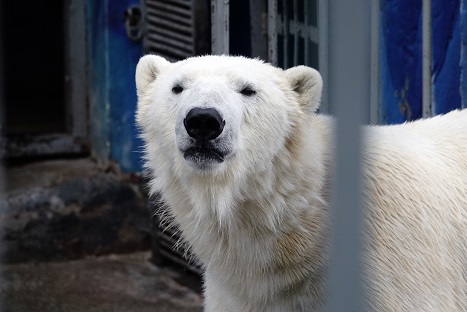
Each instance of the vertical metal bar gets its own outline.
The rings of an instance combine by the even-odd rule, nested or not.
[[[268,54],[268,47],[267,36],[265,36],[265,22],[263,14],[267,11],[266,6],[266,2],[264,1],[250,0],[249,2],[250,6],[251,40],[252,57],[258,57],[263,60],[267,60]]]
[[[304,37],[304,65],[309,66],[310,62],[310,61],[309,41],[311,40],[311,25],[309,25],[309,1],[311,0],[304,0]]]
[[[289,58],[289,48],[288,50],[289,42],[289,35],[290,31],[289,28],[290,22],[288,9],[286,0],[282,0],[283,12],[282,16],[283,24],[283,52],[284,50],[283,57],[283,64],[284,68],[288,68],[289,66],[288,62]]]
[[[380,0],[371,1],[371,83],[370,87],[371,91],[370,110],[369,122],[372,124],[375,124],[379,122],[379,92],[380,70],[379,62],[380,50],[380,43],[379,45],[380,37]]]
[[[422,74],[423,89],[422,112],[422,117],[426,118],[432,116],[433,111],[432,98],[432,63],[432,50],[431,23],[432,25],[431,16],[431,0],[423,0],[422,5],[422,53],[423,57],[422,66],[423,67]]]
[[[370,102],[370,23],[371,19],[370,0],[355,0],[353,1],[329,1],[329,100],[336,105],[337,120],[334,186],[333,190],[331,231],[332,235],[331,258],[329,270],[329,292],[328,305],[329,311],[338,311],[355,312],[364,310],[362,297],[363,289],[361,274],[361,182],[361,127],[364,108]]]
[[[270,63],[277,66],[277,46],[278,48],[277,41],[277,0],[268,0],[268,58]]]
[[[300,36],[299,30],[298,11],[297,4],[297,0],[293,0],[293,5],[294,13],[293,11],[294,17],[294,30],[293,28],[294,34],[294,47],[293,62],[293,66],[297,66],[298,64],[298,52],[299,34]]]
[[[328,95],[328,87],[329,83],[328,74],[328,12],[328,0],[318,0],[318,33],[319,37],[318,56],[319,71],[322,77],[323,81],[323,89],[320,108],[320,112],[330,114],[333,108],[329,102]]]
[[[5,187],[6,179],[3,160],[5,155],[4,145],[5,143],[5,139],[3,136],[6,132],[7,129],[4,129],[5,125],[6,118],[4,114],[5,112],[4,110],[6,106],[4,95],[4,85],[5,81],[4,72],[4,54],[3,31],[5,30],[3,26],[4,22],[0,22],[0,127],[3,128],[0,132],[0,206],[2,206],[5,199],[6,201]],[[4,261],[0,261],[0,285],[4,285],[3,282],[3,270],[2,265]],[[3,238],[4,228],[3,218],[0,218],[0,233]],[[0,259],[3,260],[4,251],[4,244],[0,244]],[[0,295],[0,311],[4,311],[3,303],[4,297],[3,295]],[[3,1],[0,1],[0,14],[3,14],[3,10],[4,6]]]
[[[86,47],[85,24],[86,20],[85,13],[85,0],[69,0],[65,2],[66,32],[65,36],[66,74],[65,78],[66,84],[66,102],[68,125],[73,136],[78,137],[85,137],[87,134],[87,120],[85,107],[86,99]]]
[[[211,0],[212,13],[212,30],[211,28],[212,37],[211,46],[213,54],[229,54],[229,0]]]

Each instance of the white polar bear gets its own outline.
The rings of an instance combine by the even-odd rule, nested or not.
[[[174,63],[152,55],[142,57],[137,67],[136,80],[139,103],[137,117],[146,146],[146,165],[151,175],[151,193],[160,193],[194,251],[205,266],[205,311],[302,311],[321,310],[325,303],[326,291],[325,275],[328,261],[328,221],[330,173],[332,169],[333,119],[315,114],[321,97],[322,81],[318,71],[302,66],[282,70],[259,61],[240,57],[216,56],[196,57]],[[364,181],[365,232],[368,244],[365,253],[366,302],[372,311],[467,311],[467,110],[452,112],[444,116],[393,126],[369,127],[365,128]]]

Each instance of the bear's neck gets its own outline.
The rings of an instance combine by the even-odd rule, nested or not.
[[[330,139],[330,126],[326,119],[317,119],[312,121],[315,125],[313,134],[305,129],[300,129],[296,139],[289,141],[262,172],[251,172],[240,177],[241,181],[234,181],[227,179],[215,181],[194,177],[192,181],[173,181],[172,194],[168,196],[172,211],[186,238],[205,265],[229,266],[243,263],[256,264],[260,267],[267,264],[272,259],[287,257],[286,253],[276,256],[278,246],[285,248],[305,248],[313,250],[324,243],[322,238],[325,234],[327,208],[326,183],[328,179],[327,165],[330,161],[330,153],[328,143]],[[245,249],[248,244],[251,248],[245,254]]]

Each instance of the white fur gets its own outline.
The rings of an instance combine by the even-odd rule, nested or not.
[[[139,100],[137,117],[146,146],[146,166],[151,171],[151,194],[160,193],[189,243],[205,267],[205,311],[301,311],[320,310],[325,302],[325,275],[328,259],[328,212],[330,176],[332,165],[333,119],[316,114],[322,87],[321,77],[315,70],[301,66],[284,71],[259,61],[238,57],[216,56],[195,57],[172,64],[157,56],[144,56],[138,64],[136,78]],[[394,126],[365,128],[364,175],[365,231],[368,244],[365,254],[365,278],[367,282],[367,301],[372,311],[467,311],[467,111],[453,111],[445,116]],[[183,127],[183,120],[188,110],[195,106],[217,108],[225,121],[224,132],[212,143],[228,154],[222,163],[186,160],[180,150],[193,143]],[[240,91],[244,85],[252,86],[256,94],[246,97]],[[171,90],[175,84],[183,84],[183,92],[176,94]]]

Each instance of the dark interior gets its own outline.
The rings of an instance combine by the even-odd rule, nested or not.
[[[3,25],[4,71],[5,77],[6,129],[7,135],[42,134],[63,132],[67,130],[65,111],[65,73],[64,58],[65,54],[64,29],[64,9],[62,0],[49,0],[47,1],[3,1],[2,6],[1,18]]]

